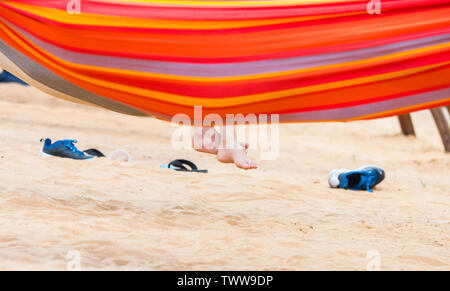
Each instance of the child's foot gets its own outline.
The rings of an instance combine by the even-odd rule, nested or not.
[[[247,150],[248,146],[246,144],[242,144],[233,149],[219,149],[217,154],[217,158],[220,162],[225,163],[233,163],[239,168],[247,170],[252,169],[256,169],[257,167],[256,163],[253,162],[247,155]]]
[[[214,127],[203,127],[195,129],[194,136],[192,140],[192,146],[195,150],[199,152],[212,154],[216,155],[218,153],[217,148],[221,138],[220,133],[215,130]]]
[[[239,168],[247,170],[257,168],[257,166],[247,155],[249,147],[249,143],[239,143],[230,149],[221,149],[221,143],[226,144],[226,135],[222,135],[212,127],[195,128],[194,136],[192,142],[193,148],[197,151],[217,155],[218,160],[223,163],[234,163]],[[234,127],[232,133],[234,133]]]
[[[221,137],[220,133],[211,127],[207,128],[203,128],[200,130],[196,130],[194,136],[192,140],[192,146],[195,150],[199,152],[212,154],[217,155],[218,153],[218,146],[217,141],[220,141]],[[248,152],[249,144],[245,142],[240,142],[239,145],[244,148],[246,153]],[[208,133],[208,137],[205,136],[205,133]]]

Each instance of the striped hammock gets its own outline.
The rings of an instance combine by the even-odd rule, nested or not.
[[[170,120],[176,114],[183,113],[194,119],[194,106],[202,106],[203,115],[214,113],[224,118],[229,114],[279,114],[280,122],[321,121],[343,121],[385,117],[450,104],[450,0],[383,0],[379,1],[327,0],[266,1],[95,0],[0,0],[0,66],[32,85],[54,96],[77,102],[99,106],[122,113]]]

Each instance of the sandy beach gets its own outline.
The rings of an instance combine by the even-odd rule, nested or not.
[[[280,126],[280,155],[275,161],[259,161],[258,151],[250,151],[250,156],[259,162],[259,170],[243,171],[232,166],[218,163],[214,157],[189,150],[174,150],[171,146],[171,136],[175,128],[168,123],[149,118],[139,118],[58,100],[30,87],[1,84],[0,93],[0,270],[66,270],[69,262],[68,253],[75,251],[81,255],[81,270],[366,270],[370,260],[367,256],[370,251],[378,251],[381,270],[448,270],[450,266],[450,154],[445,154],[436,128],[428,110],[412,114],[418,138],[401,136],[397,118],[348,123],[288,124]],[[102,159],[79,161],[56,158],[42,158],[38,155],[42,145],[39,140],[44,137],[55,139],[76,138],[80,149],[96,148],[107,154],[117,149],[124,149],[133,157],[130,163]],[[386,171],[387,177],[374,193],[329,189],[326,176],[334,168],[354,168],[367,164],[381,165]],[[210,170],[208,174],[182,173],[158,167],[176,158],[188,158],[204,169]]]

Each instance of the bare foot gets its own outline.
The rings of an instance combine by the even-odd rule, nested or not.
[[[247,170],[252,169],[256,169],[257,165],[247,156],[249,144],[243,142],[239,143],[235,142],[236,137],[234,127],[229,127],[228,132],[222,131],[226,134],[221,134],[212,127],[197,127],[194,132],[194,136],[192,140],[192,144],[194,149],[199,152],[217,155],[218,160],[223,163],[234,163],[239,168]],[[225,145],[229,138],[234,146],[230,148],[221,149],[220,141]],[[229,134],[227,139],[227,133]]]
[[[243,147],[246,151],[247,153],[249,148],[249,143],[241,142],[239,143],[241,147]]]
[[[192,140],[192,145],[195,150],[199,152],[212,154],[216,155],[218,152],[218,146],[217,142],[220,141],[221,136],[219,132],[217,132],[214,128],[210,127],[203,127],[202,130],[195,130],[194,136]],[[249,148],[249,144],[245,142],[240,142],[239,145],[244,148],[247,154]]]
[[[217,158],[220,162],[225,163],[233,163],[239,168],[247,170],[252,169],[256,169],[257,167],[256,163],[255,163],[247,156],[247,152],[248,144],[246,147],[246,144],[242,144],[233,149],[219,149],[217,154]]]
[[[217,152],[218,143],[221,137],[219,132],[218,132],[212,127],[203,127],[199,128],[195,128],[194,135],[192,141],[192,145],[195,150],[199,152],[212,154],[216,155],[218,151]]]

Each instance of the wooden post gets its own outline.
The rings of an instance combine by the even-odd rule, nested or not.
[[[415,132],[414,128],[410,114],[406,114],[404,115],[399,115],[398,118],[400,123],[401,129],[403,134],[407,136],[407,135],[411,135],[415,136]]]
[[[449,124],[444,114],[443,109],[444,108],[433,108],[435,109],[431,109],[431,112],[442,139],[443,144],[446,152],[450,152],[450,133]]]

